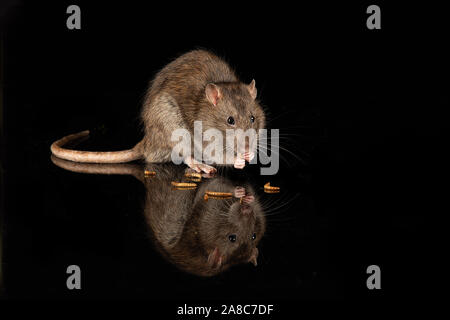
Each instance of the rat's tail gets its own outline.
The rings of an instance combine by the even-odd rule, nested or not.
[[[63,159],[77,162],[92,163],[123,163],[143,158],[142,153],[143,155],[142,149],[143,141],[139,142],[136,146],[131,149],[121,151],[107,152],[103,152],[83,151],[67,149],[63,148],[64,145],[68,143],[88,136],[90,131],[88,130],[66,136],[54,142],[50,148],[52,153],[57,157]]]

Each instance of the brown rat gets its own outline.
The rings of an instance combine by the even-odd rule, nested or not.
[[[212,276],[224,271],[234,265],[245,263],[252,263],[257,266],[258,251],[257,247],[265,232],[266,222],[263,209],[253,188],[249,185],[237,186],[230,180],[224,177],[218,177],[201,182],[195,190],[174,190],[171,186],[170,181],[181,181],[184,173],[172,165],[168,166],[156,165],[151,169],[157,172],[156,176],[146,180],[147,193],[144,212],[157,248],[173,264],[184,271],[201,276]],[[206,202],[203,197],[206,191],[228,192],[233,194],[232,199],[210,199]]]
[[[194,121],[202,121],[203,132],[211,128],[219,129],[225,139],[227,129],[258,130],[265,127],[265,113],[256,99],[257,93],[254,80],[248,85],[239,81],[234,72],[226,62],[214,54],[204,50],[194,50],[182,55],[167,65],[158,73],[150,84],[143,106],[141,116],[144,126],[144,138],[132,149],[114,152],[96,152],[73,150],[62,148],[65,144],[77,138],[87,136],[90,131],[84,131],[74,135],[67,136],[53,143],[51,149],[53,154],[63,159],[79,162],[102,163],[119,163],[142,159],[150,163],[161,163],[171,161],[171,152],[177,143],[171,140],[172,132],[177,129],[186,129],[194,137]],[[252,160],[247,144],[244,150],[233,149],[233,158],[217,164],[233,164],[238,168],[242,168],[245,164],[244,160]],[[192,148],[191,154],[183,154],[185,164],[198,172],[202,171],[209,173],[214,172],[215,168],[207,164],[195,161]],[[223,141],[224,151],[226,145]]]

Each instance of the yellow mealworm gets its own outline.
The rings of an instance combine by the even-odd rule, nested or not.
[[[196,187],[197,185],[196,183],[192,183],[180,182],[171,182],[173,186],[178,187]]]
[[[202,177],[200,173],[185,173],[185,176],[190,178],[193,177],[191,178],[196,178],[201,179],[201,177]]]
[[[201,179],[200,179],[193,177],[187,177],[187,180],[194,182],[201,182]]]
[[[173,190],[194,190],[197,188],[195,187],[173,187]]]
[[[204,200],[207,201],[209,200],[207,199],[211,199],[224,200],[230,199],[233,197],[229,196],[208,196],[206,193],[204,196]]]
[[[232,195],[232,193],[222,192],[206,191],[206,194],[209,196],[226,197],[231,197]]]
[[[265,184],[264,187],[265,191],[279,191],[280,189],[280,187],[270,186],[270,182],[269,182]]]
[[[144,175],[147,176],[152,176],[156,175],[156,172],[154,171],[144,170]]]

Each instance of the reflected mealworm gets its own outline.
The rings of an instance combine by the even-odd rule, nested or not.
[[[226,199],[230,199],[233,197],[230,195],[221,196],[213,195],[208,195],[208,193],[205,193],[204,196],[204,200],[207,201],[208,201],[209,198],[214,199],[224,200]],[[226,194],[228,193],[223,193]]]
[[[180,182],[171,182],[173,186],[178,187],[196,187],[197,185],[196,183],[192,183]]]
[[[156,172],[154,171],[144,170],[144,175],[147,176],[152,176],[156,175]]]
[[[206,194],[209,196],[226,197],[231,197],[232,195],[232,193],[222,192],[206,191]]]
[[[191,178],[196,178],[201,179],[201,177],[202,177],[200,173],[191,173],[187,172],[189,173],[185,173],[185,176]]]
[[[174,187],[173,190],[194,190],[197,188],[195,187]]]
[[[264,187],[265,192],[269,191],[267,192],[279,191],[280,189],[280,187],[270,186],[270,182],[269,182],[265,184]]]

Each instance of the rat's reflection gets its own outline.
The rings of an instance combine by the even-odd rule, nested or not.
[[[182,167],[169,164],[157,164],[146,165],[145,169],[157,173],[153,176],[144,174],[144,167],[136,164],[85,164],[66,161],[52,156],[52,161],[58,166],[71,171],[87,173],[104,174],[131,174],[143,182],[146,188],[146,196],[144,208],[144,214],[152,235],[155,245],[165,258],[184,271],[201,276],[211,276],[219,273],[234,265],[244,263],[251,263],[257,266],[258,252],[257,246],[265,231],[266,222],[263,209],[253,188],[248,184],[238,184],[223,176],[211,177],[203,176],[195,188],[174,188],[171,182],[191,182],[185,174],[191,172]],[[223,193],[227,195],[219,197],[211,196],[205,200],[204,196],[207,191]]]

